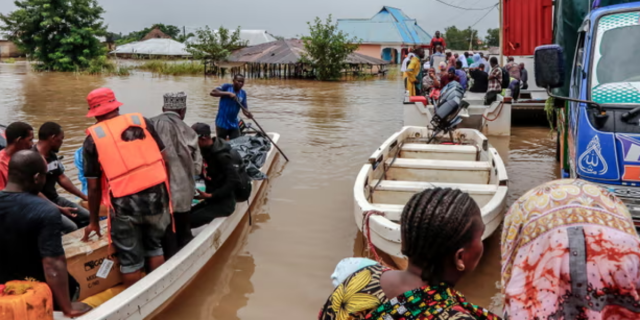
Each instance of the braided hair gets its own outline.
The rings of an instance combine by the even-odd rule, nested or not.
[[[440,283],[444,269],[443,260],[461,248],[469,244],[473,237],[472,218],[475,214],[480,214],[480,209],[473,199],[467,194],[459,190],[436,188],[425,190],[413,196],[406,205],[401,217],[402,253],[409,258],[409,262],[422,269],[422,280],[431,283]]]

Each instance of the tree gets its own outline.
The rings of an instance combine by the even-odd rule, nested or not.
[[[233,51],[246,46],[247,42],[240,40],[240,26],[233,33],[228,29],[221,27],[217,30],[211,30],[207,25],[205,28],[196,30],[195,40],[187,45],[186,51],[192,54],[195,59],[211,59],[215,61],[225,61]]]
[[[467,29],[461,30],[454,26],[445,28],[445,38],[447,45],[447,49],[458,50],[469,50],[471,45],[472,50],[478,48],[478,31],[469,27]]]
[[[488,33],[485,39],[486,45],[492,47],[496,47],[500,46],[500,41],[499,37],[500,33],[500,29],[499,28],[496,28],[492,29],[488,29],[487,32]]]
[[[104,11],[98,4],[96,0],[75,0],[57,1],[35,0],[18,0],[14,2],[18,9],[6,15],[0,13],[0,20],[4,25],[0,26],[0,30],[8,34],[8,38],[12,41],[24,52],[41,63],[37,68],[56,71],[68,71],[83,70],[87,68],[92,60],[105,55],[106,51],[96,36],[106,36],[106,30],[101,17]]]
[[[313,23],[309,22],[310,36],[305,36],[301,38],[303,40],[306,53],[302,53],[302,62],[311,66],[316,71],[316,77],[320,80],[338,80],[341,76],[341,72],[344,68],[347,57],[359,48],[360,40],[354,37],[349,39],[347,34],[337,29],[337,23],[333,23],[331,15],[325,20],[324,24],[318,16]]]
[[[186,34],[181,34],[174,39],[177,41],[183,43],[187,40],[192,37],[195,37],[195,34],[193,33],[190,33]]]

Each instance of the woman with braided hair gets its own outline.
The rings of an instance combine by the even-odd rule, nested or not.
[[[469,195],[458,190],[435,188],[428,189],[413,196],[405,206],[401,218],[402,253],[408,258],[408,268],[402,271],[390,270],[378,264],[366,267],[354,273],[338,286],[325,304],[319,315],[319,320],[349,320],[368,319],[375,320],[406,319],[467,320],[500,318],[482,308],[468,303],[462,294],[453,288],[462,277],[475,269],[483,253],[482,235],[485,230],[479,207]]]

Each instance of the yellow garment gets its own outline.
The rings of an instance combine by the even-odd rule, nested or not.
[[[123,285],[118,285],[120,286],[113,287],[95,295],[85,299],[82,302],[88,305],[93,308],[95,308],[106,302],[120,293],[127,288]]]
[[[404,77],[405,89],[409,91],[409,96],[415,96],[417,95],[416,91],[416,87],[415,83],[419,80],[417,78],[421,70],[422,66],[420,59],[416,57],[412,57],[408,65],[407,69],[404,73]]]

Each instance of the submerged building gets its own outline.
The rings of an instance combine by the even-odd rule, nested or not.
[[[361,45],[357,52],[376,58],[381,58],[392,63],[399,63],[409,49],[417,46],[428,47],[432,37],[418,25],[416,20],[408,17],[401,9],[385,6],[375,15],[369,19],[338,19],[338,29],[346,33],[351,37],[356,37],[361,40]]]

